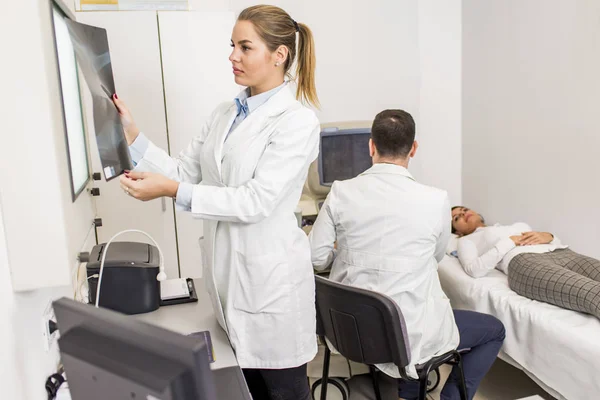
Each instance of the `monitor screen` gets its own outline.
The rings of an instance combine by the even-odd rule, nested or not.
[[[372,160],[369,153],[370,128],[363,129],[331,130],[326,130],[321,133],[321,142],[319,160],[319,172],[321,185],[326,186],[330,186],[335,180],[344,180],[353,178],[360,174],[372,166]]]
[[[60,86],[60,92],[62,100],[63,118],[66,134],[66,140],[68,152],[68,162],[71,180],[72,201],[83,191],[89,179],[89,171],[85,128],[83,120],[83,113],[80,92],[79,75],[74,51],[66,22],[69,18],[66,13],[57,4],[53,4],[52,12],[53,18],[55,47],[58,63]]]
[[[216,400],[221,397],[217,395],[213,374],[210,369],[206,342],[144,323],[133,318],[113,311],[62,298],[52,303],[60,333],[59,346],[63,365],[68,378],[70,392],[73,399],[100,400],[112,399],[209,400]]]

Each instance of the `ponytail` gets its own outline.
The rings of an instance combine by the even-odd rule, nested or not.
[[[315,79],[316,60],[314,40],[312,32],[308,26],[302,23],[297,23],[299,32],[298,55],[296,70],[297,84],[297,90],[296,95],[297,99],[301,100],[319,108],[320,105],[316,90]]]

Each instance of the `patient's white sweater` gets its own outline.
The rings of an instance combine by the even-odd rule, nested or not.
[[[514,223],[516,224],[503,226],[499,224],[492,226],[478,228],[474,233],[463,237],[458,240],[458,257],[466,273],[475,278],[484,276],[496,267],[507,275],[509,262],[518,254],[527,253],[544,253],[567,247],[561,243],[555,235],[553,240],[550,244],[521,246],[516,246],[509,236],[521,235],[522,233],[532,231],[531,227],[524,223]]]

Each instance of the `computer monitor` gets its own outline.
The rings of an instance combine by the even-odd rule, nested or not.
[[[324,186],[331,186],[335,180],[344,180],[353,178],[360,174],[372,166],[372,160],[369,153],[370,128],[341,129],[337,128],[326,128],[321,132],[319,162],[319,170],[320,184]]]
[[[216,400],[217,397],[205,342],[192,337],[186,336],[144,323],[133,318],[113,311],[84,304],[65,298],[53,302],[58,328],[60,332],[59,347],[72,398],[76,400],[129,400],[133,399],[156,400]]]
[[[316,216],[329,192],[333,181],[353,178],[372,166],[372,162],[369,153],[368,142],[373,121],[344,121],[321,124],[321,128],[319,157],[310,165],[306,180],[298,207],[302,212],[302,216]]]

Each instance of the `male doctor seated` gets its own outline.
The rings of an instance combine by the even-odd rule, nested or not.
[[[469,311],[453,310],[441,287],[437,271],[439,262],[443,257],[451,229],[450,204],[446,191],[417,183],[407,169],[409,161],[416,153],[415,124],[410,114],[401,110],[385,110],[377,115],[373,123],[369,147],[374,166],[355,178],[334,183],[309,236],[314,268],[321,271],[333,263],[330,280],[382,293],[392,298],[400,306],[407,325],[412,363],[407,369],[409,376],[417,377],[414,366],[453,349],[471,349],[463,357],[463,361],[469,400],[473,397],[481,380],[494,362],[505,337],[504,325],[492,316]],[[458,372],[455,368],[450,375],[441,393],[441,399],[459,399]],[[418,398],[418,383],[399,381],[399,397],[406,399]],[[396,378],[401,378],[394,364],[377,365],[384,373]],[[337,240],[337,251],[333,246]]]

